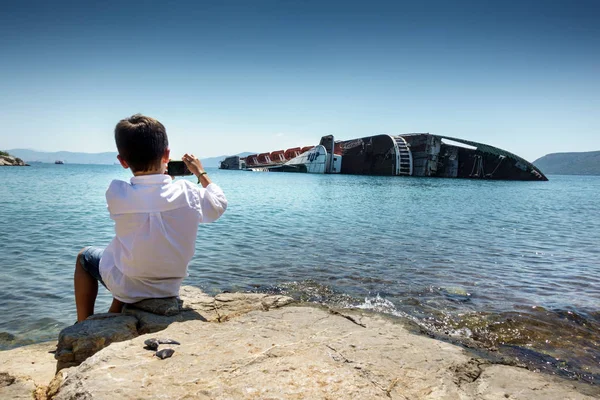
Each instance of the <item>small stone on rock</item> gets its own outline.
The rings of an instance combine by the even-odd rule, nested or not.
[[[144,343],[147,349],[153,350],[157,350],[159,346],[160,342],[155,338],[151,338],[146,340],[145,339]]]
[[[158,342],[161,344],[171,344],[180,345],[180,342],[176,341],[172,339],[164,338],[160,339],[158,339]]]
[[[156,352],[156,354],[155,355],[161,359],[165,359],[171,357],[174,353],[175,352],[173,349],[167,348]]]

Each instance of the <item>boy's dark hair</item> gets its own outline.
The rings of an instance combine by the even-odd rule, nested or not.
[[[168,147],[168,139],[165,127],[157,120],[140,114],[136,114],[128,118],[119,121],[115,128],[115,141],[119,154],[127,163],[133,172],[147,171],[160,166],[161,159],[165,151]]]

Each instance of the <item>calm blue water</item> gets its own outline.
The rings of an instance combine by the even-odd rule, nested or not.
[[[211,170],[211,178],[222,187],[229,201],[229,209],[219,222],[201,226],[187,284],[197,285],[209,293],[231,290],[286,293],[300,300],[321,302],[346,307],[359,307],[410,318],[432,332],[461,339],[473,339],[486,346],[530,351],[533,364],[550,356],[555,366],[596,380],[600,371],[600,218],[599,214],[600,177],[551,176],[549,182],[494,182],[442,179],[291,174]],[[59,330],[75,321],[72,280],[75,256],[86,245],[108,245],[114,230],[105,205],[104,193],[112,178],[129,179],[130,173],[119,166],[38,164],[27,168],[0,167],[0,271],[0,349],[57,337]],[[111,296],[101,288],[96,311],[107,310]]]

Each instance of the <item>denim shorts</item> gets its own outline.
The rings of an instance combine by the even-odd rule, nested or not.
[[[85,271],[89,274],[104,286],[106,286],[102,279],[100,274],[99,269],[100,260],[104,251],[104,248],[92,246],[90,246],[83,249],[81,253],[81,265]]]

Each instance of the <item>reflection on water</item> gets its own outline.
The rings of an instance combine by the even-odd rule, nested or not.
[[[513,355],[537,368],[569,373],[590,381],[599,375],[600,221],[597,209],[600,177],[550,177],[550,182],[488,182],[442,179],[255,173],[214,170],[210,176],[222,186],[229,200],[229,210],[218,223],[200,226],[196,252],[186,284],[195,284],[211,294],[226,290],[285,292],[300,300],[367,309],[410,318],[426,330],[455,340],[474,341],[480,346]],[[38,165],[27,168],[0,169],[0,221],[0,267],[3,272],[0,290],[0,349],[56,336],[57,331],[75,321],[72,280],[75,255],[84,245],[108,245],[114,230],[106,210],[104,192],[112,178],[128,179],[128,172],[117,166]],[[111,296],[101,289],[96,309],[107,310]]]

